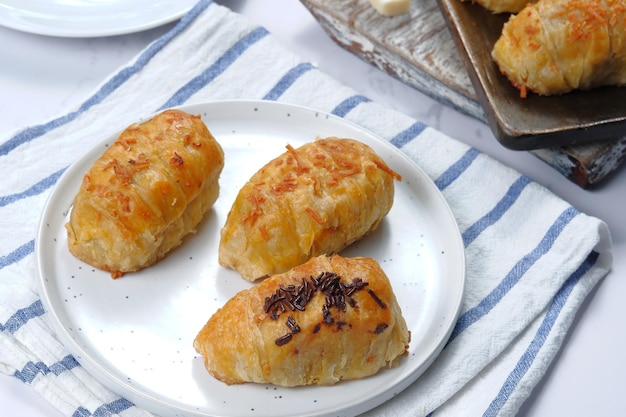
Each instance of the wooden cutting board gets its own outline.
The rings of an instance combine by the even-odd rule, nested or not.
[[[412,0],[411,13],[391,18],[383,17],[373,9],[368,0],[301,0],[302,4],[306,7],[332,39],[344,48],[405,83],[447,105],[484,122],[485,116],[454,40],[447,26],[436,0]],[[599,183],[620,166],[626,155],[626,137],[581,145],[533,150],[529,151],[554,168],[567,178],[582,187],[588,188]]]

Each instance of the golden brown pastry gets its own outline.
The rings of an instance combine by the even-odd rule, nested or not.
[[[537,0],[470,0],[474,3],[476,3],[496,14],[503,13],[516,13],[523,9],[528,3],[536,1]]]
[[[337,252],[374,230],[393,205],[394,179],[400,179],[369,146],[351,139],[327,138],[308,143],[297,149],[287,145],[287,151],[261,168],[241,189],[229,213],[221,234],[219,249],[219,261],[221,265],[235,269],[244,278],[251,281],[273,274],[283,272],[317,255]]]
[[[280,386],[331,385],[343,380],[362,378],[377,373],[380,369],[396,365],[400,357],[407,352],[410,335],[388,278],[375,260],[368,258],[344,258],[338,255],[327,256],[321,255],[285,273],[274,275],[250,289],[239,292],[211,317],[195,338],[194,347],[204,358],[205,365],[210,374],[227,384],[250,382],[269,383]]]
[[[561,94],[577,89],[585,90],[604,85],[626,85],[626,0],[541,0],[535,4],[531,4],[505,24],[501,36],[494,46],[492,56],[502,72],[520,92],[521,97],[525,97],[529,90],[541,95],[552,95]]]
[[[93,165],[83,178],[80,189],[75,197],[69,221],[66,225],[69,250],[76,257],[98,268],[111,272],[114,277],[152,265],[181,243],[183,237],[193,231],[205,213],[216,201],[219,190],[218,179],[224,164],[223,151],[200,118],[177,110],[170,110],[161,113],[149,121],[129,126]]]

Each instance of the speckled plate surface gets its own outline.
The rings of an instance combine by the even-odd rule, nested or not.
[[[445,344],[457,318],[465,283],[465,266],[463,246],[455,219],[437,188],[416,164],[389,143],[340,118],[310,109],[272,102],[252,101],[227,101],[183,107],[188,112],[201,115],[211,131],[224,148],[226,161],[220,181],[221,193],[218,201],[202,222],[197,233],[191,236],[165,259],[153,267],[112,280],[109,275],[74,258],[68,251],[64,226],[83,175],[115,137],[106,138],[66,171],[53,191],[43,213],[36,247],[42,300],[59,338],[87,370],[106,386],[139,405],[162,416],[342,416],[357,415],[388,400],[418,378],[435,359]],[[252,174],[268,161],[284,152],[286,145],[299,146],[320,136],[352,137],[372,146],[404,179],[396,185],[394,207],[375,232],[344,251],[343,256],[368,256],[376,259],[389,276],[412,334],[410,350],[399,366],[360,380],[343,382],[331,387],[283,388],[257,384],[228,386],[214,379],[204,370],[202,357],[192,348],[193,339],[212,313],[237,292],[252,285],[216,263],[220,229],[239,189]]]

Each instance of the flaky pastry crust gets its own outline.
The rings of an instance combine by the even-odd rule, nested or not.
[[[219,191],[218,179],[224,164],[223,151],[199,116],[194,116],[178,110],[166,110],[145,123],[130,125],[93,165],[84,176],[79,190],[74,200],[69,221],[66,225],[69,251],[76,257],[98,268],[111,272],[114,278],[154,264],[182,242],[184,236],[194,231],[203,216],[216,201]]]
[[[269,383],[281,386],[332,385],[340,381],[361,378],[377,373],[383,368],[394,366],[407,351],[410,334],[388,278],[375,260],[368,258],[345,258],[338,255],[329,256],[321,255],[285,273],[272,276],[249,289],[239,292],[211,317],[195,338],[194,347],[204,358],[205,365],[210,374],[227,384],[235,384],[247,382]]]
[[[504,26],[500,37],[494,46],[492,56],[501,71],[520,92],[520,97],[526,97],[529,90],[540,95],[556,95],[566,93],[576,89],[586,90],[605,85],[626,85],[626,0],[541,0],[534,4],[530,4],[516,15],[512,16]]]
[[[234,269],[244,278],[251,281],[284,271],[303,263],[314,256],[338,252],[375,229],[392,207],[394,195],[394,181],[401,178],[368,146],[353,139],[325,138],[306,144],[297,149],[287,145],[287,151],[261,168],[240,190],[233,204],[221,233],[219,249],[219,261],[221,265]]]

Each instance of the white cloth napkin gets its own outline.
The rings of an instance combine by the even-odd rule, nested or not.
[[[398,396],[366,414],[374,416],[451,416],[468,415],[507,416],[515,414],[553,360],[579,307],[595,285],[608,273],[612,261],[610,237],[604,222],[580,212],[534,182],[485,155],[405,115],[381,106],[343,85],[285,48],[263,28],[251,25],[245,18],[207,0],[200,1],[176,26],[111,77],[75,111],[0,138],[0,161],[4,174],[0,191],[0,310],[0,370],[25,382],[67,416],[145,416],[150,414],[103,387],[80,366],[53,334],[38,294],[33,250],[39,218],[49,193],[64,170],[111,131],[120,129],[141,117],[170,106],[224,99],[266,99],[308,106],[346,118],[387,139],[415,160],[442,191],[458,222],[464,240],[467,266],[466,294],[459,319],[448,345],[427,372]]]

